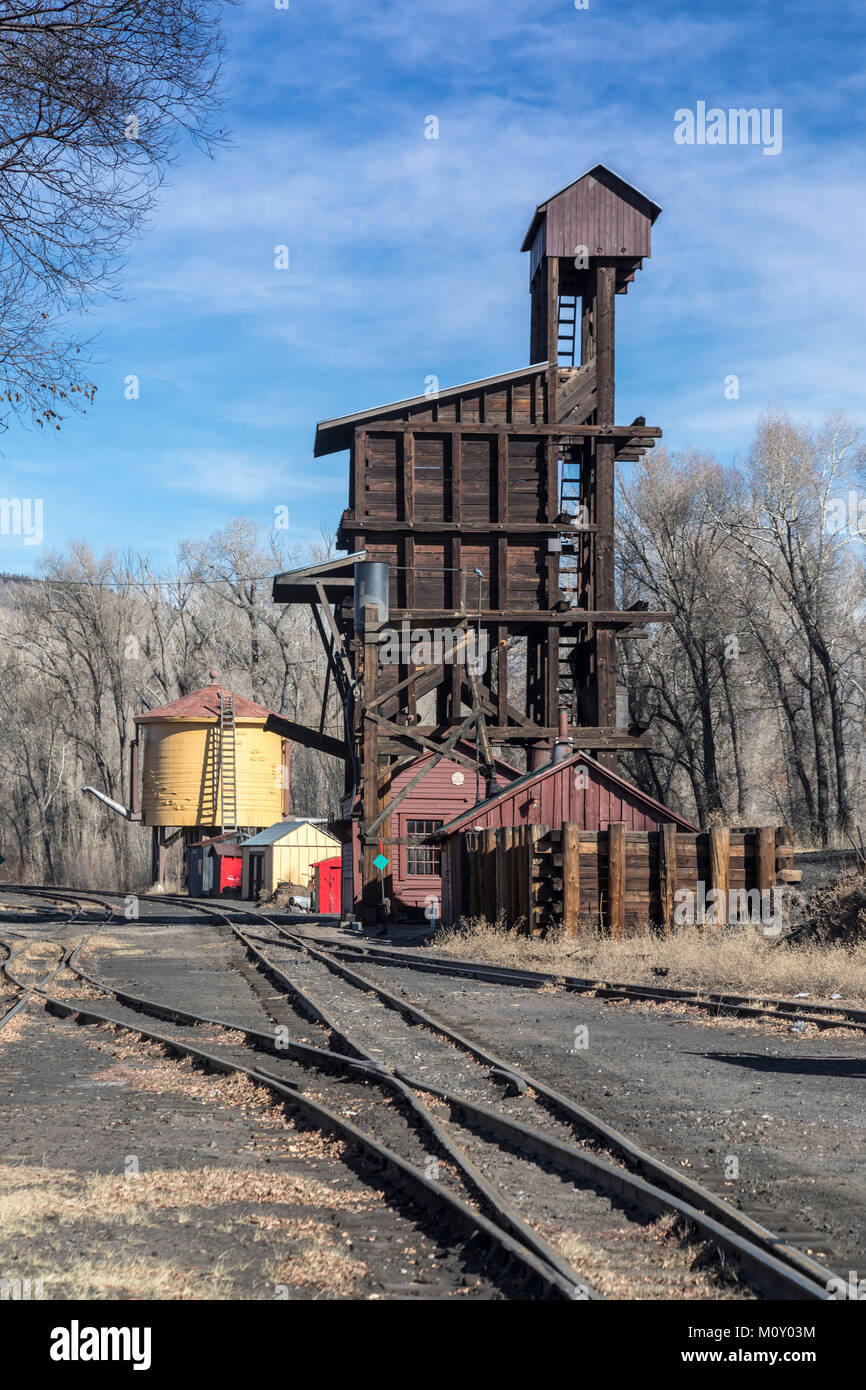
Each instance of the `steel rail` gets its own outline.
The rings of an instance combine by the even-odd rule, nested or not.
[[[551,1108],[587,1129],[629,1165],[624,1170],[449,1091],[432,1087],[399,1068],[388,1069],[373,1059],[350,1056],[297,1043],[277,1047],[274,1038],[237,1025],[192,1014],[117,990],[74,966],[81,977],[133,1007],[162,1012],[183,1021],[210,1024],[240,1032],[253,1043],[319,1066],[354,1070],[388,1085],[393,1081],[436,1096],[477,1125],[566,1169],[592,1177],[651,1211],[676,1211],[753,1277],[750,1281],[774,1296],[826,1300],[829,1271],[696,1183],[687,1179],[557,1091],[463,1037],[445,1023],[342,964],[257,911],[233,906],[228,911],[168,894],[159,900],[222,919],[270,975],[351,1050],[357,1047],[317,1004],[254,946],[254,938],[229,921],[231,913],[244,915],[275,930],[282,939],[258,938],[272,945],[288,944],[307,953],[347,980],[471,1053],[499,1078],[533,1090]],[[51,999],[64,1013],[88,1015],[80,1004]],[[285,1088],[284,1081],[259,1069],[245,1073]],[[151,1035],[102,1014],[97,1020]],[[186,1044],[152,1035],[157,1041],[186,1048]],[[641,1171],[648,1173],[655,1183],[640,1176]],[[586,1289],[579,1297],[594,1296]]]
[[[552,972],[505,967],[448,957],[415,957],[377,947],[334,942],[305,934],[304,939],[313,941],[339,958],[404,968],[426,973],[469,978],[519,987],[536,988],[552,985],[580,994],[594,993],[597,997],[652,1002],[680,1002],[716,1013],[729,1012],[751,1017],[813,1022],[821,1028],[846,1027],[866,1032],[866,1011],[840,1004],[818,1002],[802,1004],[795,1000],[766,995],[751,996],[724,992],[613,982]]]
[[[129,1023],[95,1009],[90,1001],[62,1000],[40,985],[37,992],[51,1010],[74,1019],[121,1029],[220,1073],[241,1075],[274,1093],[287,1109],[297,1111],[320,1130],[332,1133],[363,1152],[386,1177],[424,1207],[442,1213],[470,1240],[483,1240],[486,1251],[498,1259],[504,1272],[512,1273],[515,1265],[520,1267],[522,1279],[542,1297],[572,1300],[591,1296],[567,1269],[567,1276],[445,1186],[428,1178],[421,1169],[285,1079],[232,1061],[180,1039]],[[191,1023],[215,1024],[277,1046],[274,1038],[228,1023],[199,1016],[153,1001],[138,1000],[139,1006],[146,1011],[153,1007]],[[311,1048],[309,1060],[318,1052],[317,1064],[351,1063],[371,1079],[376,1079],[373,1069],[349,1058]],[[75,972],[130,1005],[137,997],[115,990],[81,971]],[[294,1044],[291,1048],[301,1060],[303,1045]]]
[[[275,1036],[229,1021],[207,1017],[119,989],[82,968],[77,960],[78,946],[71,954],[67,964],[78,977],[113,997],[129,1008],[184,1024],[203,1024],[241,1033],[249,1044],[280,1056],[288,1054],[305,1066],[328,1070],[351,1071],[399,1096],[427,1132],[435,1145],[456,1164],[469,1188],[493,1211],[495,1221],[521,1244],[550,1266],[568,1287],[571,1299],[589,1299],[597,1297],[586,1282],[519,1214],[453,1141],[436,1118],[414,1094],[411,1083],[367,1054],[349,1035],[343,1032],[275,967],[271,974],[276,983],[297,995],[299,1004],[321,1022],[348,1049],[345,1054],[318,1048],[307,1044],[278,1042]]]
[[[367,1056],[307,993],[289,979],[273,962],[267,962],[269,978],[287,987],[292,996],[347,1047],[361,1055],[334,1052],[299,1043],[278,1043],[274,1035],[223,1020],[207,1017],[115,988],[78,965],[78,947],[67,962],[76,975],[129,1007],[188,1024],[204,1024],[242,1033],[251,1045],[281,1056],[288,1054],[305,1065],[353,1073],[398,1092],[426,1124],[434,1138],[460,1167],[478,1193],[507,1221],[512,1235],[527,1244],[571,1284],[571,1297],[592,1298],[597,1296],[515,1213],[509,1220],[508,1203],[486,1182],[472,1162],[457,1148],[425,1107],[419,1107],[412,1092],[418,1090],[438,1097],[457,1113],[463,1113],[477,1127],[503,1139],[534,1159],[550,1162],[560,1170],[590,1180],[657,1215],[674,1213],[692,1225],[769,1296],[801,1300],[827,1298],[826,1288],[787,1264],[784,1259],[759,1247],[686,1202],[631,1173],[571,1145],[555,1139],[447,1089],[434,1087],[400,1067],[392,1068]],[[257,1067],[256,1073],[284,1085],[285,1080]],[[237,937],[246,945],[247,935],[234,926]],[[830,1274],[817,1265],[818,1274],[826,1281]],[[228,916],[214,907],[214,916]]]
[[[297,949],[305,950],[351,983],[372,992],[384,1003],[443,1036],[487,1065],[495,1076],[524,1090],[531,1089],[550,1109],[587,1130],[654,1187],[661,1197],[672,1195],[692,1208],[703,1221],[717,1223],[767,1258],[780,1261],[798,1274],[812,1290],[808,1297],[827,1298],[826,1282],[832,1273],[777,1236],[768,1228],[732,1207],[700,1184],[682,1175],[575,1102],[537,1078],[490,1052],[401,995],[396,995],[373,980],[348,967],[272,921],[267,922]],[[266,922],[263,915],[246,909],[239,910]],[[707,1225],[708,1238],[714,1240],[712,1229]]]
[[[16,953],[7,941],[0,938],[0,942],[8,952],[6,959],[0,964],[0,970],[14,987],[22,991],[21,997],[0,1017],[0,1029],[4,1028],[14,1016],[23,1011],[32,998],[49,982],[66,967],[74,949],[69,947],[62,951],[60,962],[35,985],[29,985],[16,977],[11,968]],[[74,924],[82,914],[82,901],[95,902],[105,913],[102,925],[106,925],[114,915],[114,908],[96,898],[74,899],[62,897],[62,900],[75,903],[74,912],[62,921],[58,926]],[[40,938],[24,937],[13,933],[18,946],[18,954],[24,951],[28,942],[38,941]],[[33,894],[59,899],[62,895],[46,890],[32,889]],[[6,886],[2,884],[0,891]]]

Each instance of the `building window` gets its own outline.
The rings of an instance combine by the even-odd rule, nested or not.
[[[441,850],[431,845],[409,845],[407,852],[407,876],[438,876],[441,872]],[[439,829],[443,824],[442,819],[407,819],[406,824],[407,838],[426,836]]]

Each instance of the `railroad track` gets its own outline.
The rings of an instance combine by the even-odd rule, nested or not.
[[[159,903],[222,921],[258,968],[322,1034],[320,1046],[285,1038],[122,990],[82,966],[83,940],[37,988],[51,1008],[86,1021],[114,1024],[219,1071],[235,1071],[268,1088],[312,1122],[358,1146],[416,1198],[446,1206],[448,1219],[488,1240],[501,1261],[519,1261],[532,1296],[596,1298],[590,1280],[560,1255],[516,1196],[529,1168],[544,1183],[574,1181],[582,1194],[604,1191],[645,1216],[665,1216],[689,1228],[751,1287],[773,1298],[824,1299],[829,1271],[693,1181],[676,1172],[571,1100],[452,1030],[447,1024],[353,968],[346,959],[405,964],[399,953],[339,946],[292,932],[258,910],[196,903],[166,895]],[[362,1003],[354,1018],[368,1014],[370,995],[398,1022],[405,1037],[423,1035],[460,1059],[460,1090],[436,1077],[443,1056],[428,1056],[426,1068],[407,1064],[373,1055],[374,1048],[345,1023],[346,996],[339,1019],[324,980],[335,979]],[[398,1104],[411,1122],[400,1138],[402,1153],[391,1150],[329,1106],[304,1094],[313,1075],[320,1092],[336,1074],[342,1087],[359,1084]],[[53,997],[47,984],[64,967],[135,1014],[149,1014],[177,1026],[175,1034],[158,1033],[83,1001]],[[178,1035],[193,1026],[243,1036],[245,1049],[271,1055],[267,1067],[202,1048]],[[550,980],[540,972],[511,972],[493,968],[497,978],[513,984],[512,975]],[[435,1155],[439,1174],[431,1181],[418,1159]],[[464,974],[464,962],[447,962],[448,973]],[[265,936],[240,924],[238,918],[272,934]],[[503,1088],[519,1099],[502,1100]]]
[[[293,1056],[308,1068],[361,1074],[397,1094],[424,1127],[431,1143],[455,1166],[477,1202],[492,1211],[497,1221],[554,1270],[559,1262],[507,1198],[486,1180],[481,1170],[490,1168],[490,1139],[534,1165],[617,1194],[617,1198],[655,1215],[665,1214],[687,1223],[753,1286],[776,1297],[824,1298],[828,1271],[760,1225],[650,1155],[567,1098],[461,1036],[442,1022],[347,966],[344,962],[253,909],[191,905],[188,899],[163,898],[163,903],[223,920],[260,969],[266,970],[307,1017],[314,1019],[328,1036],[322,1049],[292,1043]],[[347,983],[357,992],[372,994],[398,1016],[442,1039],[511,1090],[531,1095],[537,1104],[533,1122],[527,1124],[494,1100],[483,1100],[413,1073],[412,1068],[384,1064],[332,1015],[309,986],[299,986],[297,962],[303,955]],[[77,955],[70,964],[88,983],[111,993],[125,1006],[185,1023],[214,1025],[238,1031],[237,1024],[207,1018],[116,989],[80,966]],[[279,1055],[273,1035],[241,1029],[251,1046]],[[572,1272],[570,1297],[593,1297],[589,1281]],[[607,1159],[574,1142],[575,1128],[610,1155]],[[275,933],[263,941],[237,924],[239,917]],[[273,955],[291,951],[296,962],[291,979]],[[455,1124],[471,1136],[470,1152],[453,1138]],[[433,1114],[431,1103],[450,1111],[447,1124]],[[258,1076],[275,1079],[259,1067]],[[89,1005],[76,1011],[87,1015]]]
[[[318,1099],[305,1094],[311,1071],[318,1071],[323,1078],[348,1068],[357,1076],[356,1092],[375,1082],[368,1069],[353,1059],[294,1045],[278,1048],[274,1034],[176,1009],[160,1001],[136,998],[85,972],[78,963],[78,956],[92,938],[92,934],[65,950],[56,967],[34,984],[9,976],[23,993],[12,1013],[17,1013],[36,996],[53,1012],[86,1023],[103,1024],[126,1031],[177,1056],[186,1057],[211,1071],[244,1077],[271,1092],[285,1108],[322,1132],[337,1136],[366,1157],[383,1183],[435,1217],[437,1231],[450,1231],[471,1250],[470,1269],[479,1263],[515,1296],[566,1299],[590,1297],[564,1263],[537,1241],[542,1253],[536,1254],[531,1242],[511,1237],[505,1212],[494,1221],[446,1185],[427,1176],[422,1169]],[[50,984],[65,969],[122,1005],[182,1025],[177,1032],[161,1032],[125,1017],[117,1009],[107,1012],[91,1002],[54,993]],[[178,1035],[191,1027],[223,1030],[228,1042],[218,1052]],[[269,1051],[283,1076],[251,1064],[253,1052]],[[243,1058],[227,1037],[243,1035]]]
[[[25,1008],[32,997],[39,992],[67,966],[71,948],[58,948],[60,953],[55,965],[35,982],[23,981],[17,973],[17,960],[35,945],[42,944],[39,936],[4,925],[0,937],[0,946],[7,953],[0,965],[0,972],[11,987],[13,999],[16,990],[20,996],[0,1014],[0,1030]],[[84,903],[90,901],[102,910],[103,916],[98,926],[106,925],[114,917],[114,908],[97,898],[71,897],[65,892],[28,888],[15,891],[26,899],[35,897],[43,899],[51,905],[46,909],[38,909],[28,920],[27,926],[51,923],[54,927],[54,934],[64,926],[73,925],[83,918],[85,911]],[[13,941],[3,940],[3,936],[11,937]],[[6,893],[6,888],[0,888],[0,893]]]
[[[784,1021],[812,1023],[821,1028],[843,1027],[866,1033],[866,1010],[839,1004],[817,1002],[801,1003],[797,1000],[764,995],[752,996],[690,988],[678,988],[613,982],[552,972],[504,967],[456,958],[414,954],[407,951],[395,951],[375,946],[339,942],[305,933],[305,938],[326,949],[338,959],[411,970],[423,973],[465,978],[529,989],[556,987],[566,991],[614,1000],[656,1003],[679,1003],[717,1015],[728,1014],[749,1018],[763,1017]]]

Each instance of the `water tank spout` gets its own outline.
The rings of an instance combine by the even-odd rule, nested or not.
[[[91,786],[87,785],[82,788],[82,793],[87,793],[95,797],[121,816],[126,820],[131,821],[140,819],[140,812],[134,812],[108,797],[106,794]]]

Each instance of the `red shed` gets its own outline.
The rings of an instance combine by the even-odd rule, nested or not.
[[[618,774],[604,767],[589,754],[579,751],[558,762],[554,762],[516,779],[494,796],[448,820],[442,828],[440,839],[462,829],[481,829],[537,824],[559,829],[564,822],[576,822],[583,829],[606,830],[612,822],[624,822],[628,830],[651,830],[665,823],[674,823],[684,830],[695,833],[700,828],[663,805]]]
[[[342,858],[338,856],[317,862],[313,867],[315,876],[313,906],[315,912],[325,914],[336,914],[340,913]]]
[[[235,841],[221,841],[213,841],[205,853],[212,858],[213,864],[210,896],[240,896],[242,879],[242,854],[240,845]]]
[[[484,794],[484,780],[454,760],[441,758],[401,802],[392,815],[389,835],[383,834],[382,854],[390,861],[382,876],[383,895],[390,900],[392,920],[422,920],[429,900],[441,900],[441,850],[439,844],[422,842],[422,838],[435,835],[446,823],[464,812],[470,812]],[[346,917],[361,909],[361,853],[358,820],[341,824],[344,835],[342,881],[342,912]],[[390,790],[390,800],[427,765],[432,763],[433,754],[425,754],[404,765],[394,774]],[[496,773],[501,785],[511,783],[520,777],[519,769],[499,759],[495,759]],[[457,746],[466,757],[474,756],[474,745],[462,743]]]
[[[460,843],[461,832],[536,824],[559,830],[568,821],[586,830],[607,830],[612,822],[624,822],[628,831],[648,831],[673,822],[680,830],[696,833],[699,827],[663,805],[586,753],[580,751],[516,779],[502,791],[448,821],[440,831],[442,884],[441,888],[442,920],[451,923],[459,918],[463,903]]]

